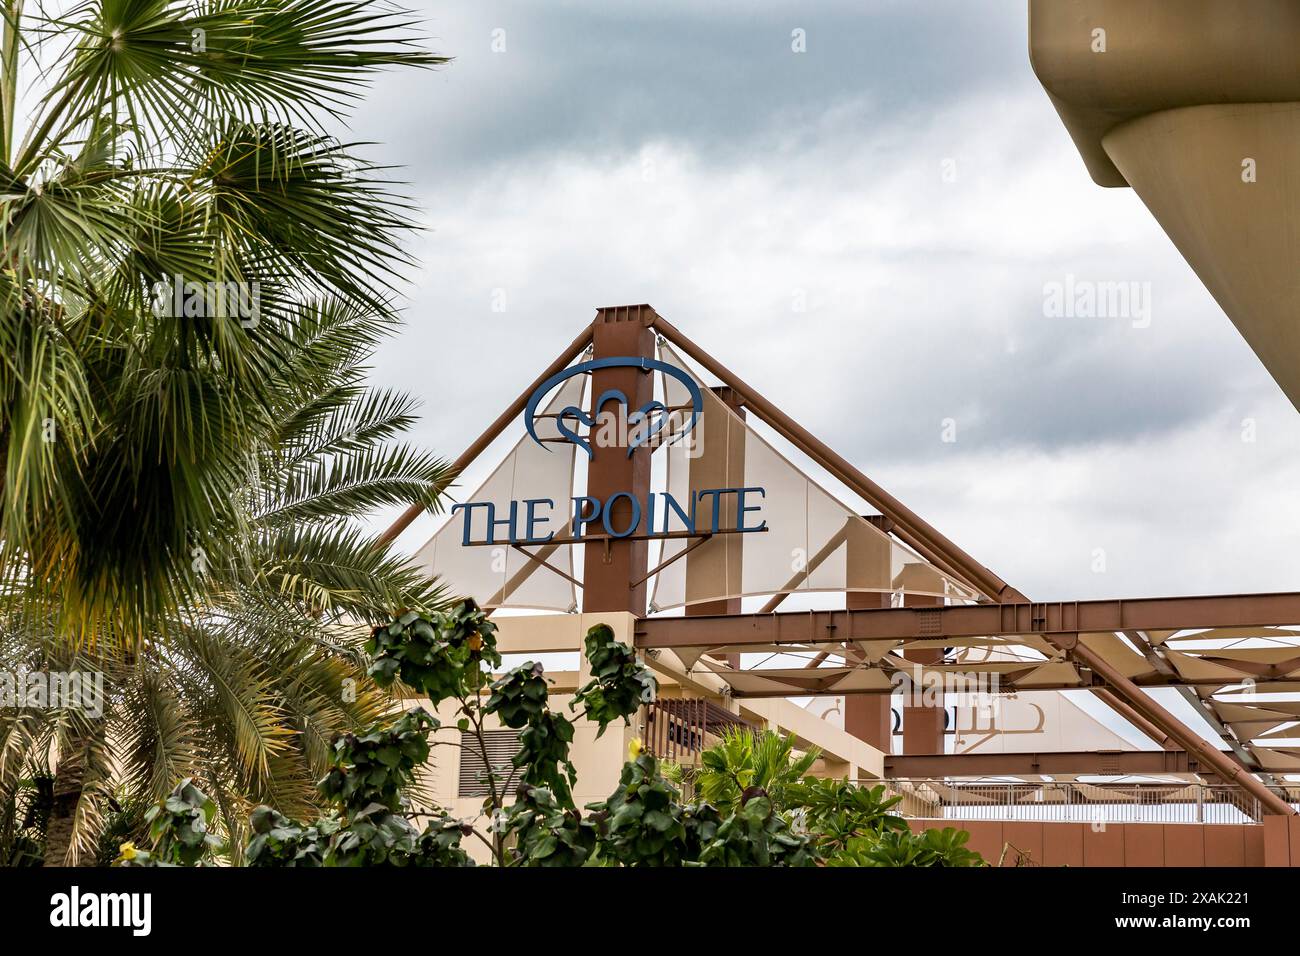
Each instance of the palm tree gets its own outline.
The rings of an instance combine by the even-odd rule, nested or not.
[[[7,0],[0,75],[0,228],[6,269],[0,271],[0,430],[5,442],[0,520],[0,558],[6,581],[61,609],[60,629],[79,640],[134,641],[198,590],[191,555],[196,547],[211,556],[238,515],[238,489],[248,486],[252,450],[274,436],[276,408],[264,384],[313,299],[384,316],[392,282],[406,261],[397,243],[410,224],[408,205],[388,192],[377,171],[324,131],[374,69],[443,62],[405,42],[410,19],[368,0],[85,0],[66,15],[22,14],[22,2]],[[37,66],[51,80],[21,140],[14,130],[16,91],[35,78]],[[257,301],[254,316],[236,315],[211,293],[228,288]]]
[[[328,770],[327,750],[334,735],[377,719],[391,703],[366,677],[362,644],[370,628],[400,607],[433,608],[446,602],[438,586],[362,532],[353,517],[375,506],[421,500],[450,479],[445,464],[392,440],[411,424],[415,405],[405,394],[365,387],[363,361],[383,327],[358,310],[319,310],[295,324],[280,375],[267,384],[278,409],[277,440],[258,451],[257,480],[243,494],[238,508],[249,524],[245,554],[207,570],[205,597],[127,653],[106,644],[74,649],[50,626],[40,629],[18,603],[0,638],[0,659],[35,673],[104,673],[104,715],[96,721],[82,707],[28,708],[0,722],[0,806],[15,807],[23,784],[51,776],[50,767],[75,759],[79,785],[75,805],[52,808],[43,836],[48,861],[90,860],[115,807],[142,807],[166,794],[179,779],[193,776],[216,801],[232,848],[242,846],[248,813],[261,803],[300,819],[317,813],[315,782]],[[24,829],[11,812],[7,828],[0,814],[0,861]],[[321,384],[304,390],[300,364],[310,366]]]
[[[406,450],[382,451],[339,432],[318,459],[308,450],[341,423],[328,414],[350,404],[331,379],[339,366],[307,346],[318,333],[342,349],[361,348],[392,322],[391,290],[408,261],[399,245],[412,214],[375,167],[328,133],[378,69],[445,62],[414,46],[410,15],[368,0],[85,0],[63,14],[0,0],[0,441],[0,589],[7,626],[50,660],[83,660],[111,672],[169,658],[197,636],[287,636],[338,624],[338,616],[409,597],[410,574],[388,553],[369,554],[360,531],[318,518],[397,500],[431,502],[442,467]],[[71,717],[57,729],[48,861],[78,855],[67,839],[91,813],[88,785],[116,778],[105,760],[120,745],[100,725]],[[25,130],[19,130],[20,93],[43,82]],[[267,776],[271,755],[244,758],[244,780]]]
[[[820,757],[821,751],[814,747],[798,753],[794,736],[782,736],[771,731],[755,732],[747,728],[733,727],[725,731],[721,740],[703,752],[700,767],[694,772],[693,781],[696,795],[726,815],[737,808],[746,792],[760,789],[766,792],[776,810],[788,809],[786,791],[804,779]]]

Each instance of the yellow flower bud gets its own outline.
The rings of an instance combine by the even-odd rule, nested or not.
[[[138,854],[133,842],[125,842],[119,846],[119,859],[126,860],[133,860]]]
[[[643,751],[643,744],[640,738],[632,738],[628,746],[629,760],[636,761]]]

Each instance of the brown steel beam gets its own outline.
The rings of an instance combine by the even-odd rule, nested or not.
[[[643,626],[749,621],[749,633],[724,638],[715,628],[708,637],[679,630],[674,643],[654,643],[654,636],[640,631],[636,640],[642,647],[761,643],[776,644],[828,640],[901,639],[1036,633],[1105,680],[1129,707],[1161,729],[1226,780],[1237,782],[1270,812],[1288,814],[1296,811],[1179,721],[1077,638],[1080,632],[1265,625],[1300,622],[1300,595],[1261,595],[1208,598],[1151,599],[1133,602],[1024,603],[1024,596],[978,562],[848,462],[809,433],[648,307],[636,307],[635,321],[662,334],[744,398],[744,403],[780,434],[892,520],[897,535],[940,569],[1002,605],[817,612],[798,616],[809,634],[802,640],[778,633],[756,637],[758,630],[780,631],[779,621],[791,615],[686,618],[643,621]],[[455,476],[477,457],[524,408],[530,395],[543,381],[563,369],[593,340],[594,322],[543,372],[451,466]],[[424,509],[414,504],[376,541],[381,548],[396,538]],[[596,322],[617,318],[633,317],[631,309],[601,310]],[[587,576],[614,570],[593,565],[589,554]],[[601,605],[606,587],[595,588],[593,606]],[[902,629],[902,634],[881,634],[877,627]],[[848,621],[848,632],[834,633],[842,621]],[[635,612],[638,604],[634,594],[628,603]],[[625,588],[633,576],[623,575]],[[623,542],[634,549],[643,544]]]
[[[842,708],[844,730],[886,754],[893,751],[893,723],[892,694],[883,694],[872,697],[846,695]],[[893,595],[868,592],[849,592],[844,595],[847,608],[877,608],[890,606]],[[850,542],[846,558],[850,568],[856,560],[870,560],[871,555],[863,553],[864,542],[860,539]],[[861,662],[866,658],[861,649],[855,645],[846,645],[844,652],[846,661]],[[817,654],[818,659],[825,660],[823,654]],[[819,662],[808,667],[820,666]]]
[[[539,568],[547,568],[577,584],[572,577],[549,564],[548,560],[570,538],[567,528],[552,541],[540,546],[535,553],[530,553],[518,548],[528,559],[524,564],[484,605],[490,614],[506,601],[508,597],[521,587]]]
[[[1178,750],[1178,744],[1166,732],[1145,718],[1106,687],[1093,688],[1094,695],[1113,711],[1166,751]]]
[[[1087,671],[1084,676],[1084,683],[1059,682],[1021,686],[1004,674],[1000,675],[1001,686],[998,693],[1017,693],[1063,691],[1093,691],[1105,688],[1104,679]],[[1155,676],[1133,680],[1134,687],[1146,689],[1173,687],[1206,688],[1210,691],[1223,686],[1223,681],[1186,681]],[[810,683],[811,687],[828,687],[827,694],[834,696],[886,696],[895,692],[895,688],[866,689],[845,691],[834,687],[836,680],[823,678]],[[732,691],[736,698],[778,698],[815,695],[814,691],[803,689],[796,691],[782,689],[759,691]],[[1180,749],[1181,745],[1160,727],[1150,736],[1165,749]],[[1268,693],[1271,682],[1256,682],[1255,689],[1261,693]],[[1296,681],[1277,681],[1289,688],[1294,688]],[[894,673],[896,669],[881,667],[885,674]],[[748,671],[761,675],[764,671],[759,668]],[[790,683],[794,678],[781,678],[783,683]],[[1166,739],[1172,742],[1174,746],[1165,746]],[[961,692],[950,688],[947,693]],[[815,669],[809,669],[809,673],[816,673]]]
[[[1300,592],[1258,594],[1081,601],[1073,602],[960,605],[926,608],[845,609],[689,618],[650,618],[639,622],[637,644],[645,648],[766,644],[798,644],[868,640],[900,640],[1033,635],[1073,635],[1090,632],[1118,632],[1128,630],[1171,630],[1242,626],[1276,626],[1300,623]]]
[[[1227,782],[1236,784],[1258,800],[1265,813],[1288,816],[1297,815],[1296,810],[1252,774],[1214,747],[1200,735],[1186,727],[1171,713],[1110,664],[1098,653],[1075,638],[1073,642],[1048,634],[1046,639],[1088,665],[1128,703],[1139,712],[1166,731],[1188,751]]]
[[[517,544],[511,544],[512,548],[524,556],[530,562],[534,562],[540,567],[548,570],[568,581],[576,587],[581,587],[582,583],[572,575],[550,564],[540,553],[530,553],[524,546]]]
[[[524,409],[531,394],[545,381],[565,368],[590,344],[592,337],[592,326],[588,325],[570,344],[498,417],[451,465],[451,478],[455,478],[485,450]],[[413,504],[376,540],[376,547],[383,548],[397,538],[425,509],[422,504]],[[446,490],[444,486],[437,491]]]
[[[1220,736],[1243,765],[1258,770],[1258,761],[1229,728],[1220,720],[1210,705],[1195,688],[1180,686],[1178,692]],[[1151,643],[1145,632],[1137,630],[1127,630],[1124,635],[1158,672],[1169,677],[1177,677],[1177,671],[1167,659],[1162,648]],[[1268,783],[1274,782],[1270,774],[1261,774]]]
[[[939,567],[956,568],[960,576],[992,600],[1005,603],[1025,600],[1023,595],[989,570],[763,397],[661,317],[654,315],[652,320],[657,330],[722,381],[745,397],[745,403],[780,434],[896,523],[898,535]],[[1052,605],[1023,605],[1045,610],[1041,623],[1032,618],[1027,622],[1030,632],[1041,633],[1050,642],[1094,667],[1123,701],[1185,747],[1201,754],[1227,781],[1236,780],[1241,769],[1219,753],[1100,657],[1078,641],[1078,632],[1093,630],[1123,631],[1126,625],[1050,627]],[[1272,812],[1291,814],[1296,812],[1248,773],[1238,782]],[[1214,626],[1203,618],[1176,627]],[[1053,634],[1073,630],[1072,636],[1060,640]],[[1133,623],[1126,626],[1149,629],[1159,626]],[[938,612],[970,609],[944,608]]]
[[[917,695],[905,692],[901,696],[902,724],[902,753],[930,753],[944,750],[946,715],[945,696],[936,701],[926,701],[926,695]],[[917,647],[901,649],[900,656],[909,663],[913,669],[943,664],[945,651],[941,648]],[[904,606],[933,607],[943,605],[943,599],[904,593]]]
[[[636,639],[638,647],[666,647],[809,643],[836,641],[1022,635],[1037,634],[1100,677],[1122,700],[1228,782],[1235,783],[1258,800],[1267,813],[1295,815],[1295,811],[1257,779],[1211,745],[1080,640],[1078,633],[1135,630],[1172,630],[1229,626],[1262,626],[1292,624],[1300,620],[1300,593],[968,606],[822,611],[727,618],[659,619],[641,621]]]
[[[884,759],[884,777],[889,778],[917,778],[1010,775],[1057,775],[1212,774],[1213,769],[1185,750],[1021,753],[986,753],[886,755]]]
[[[1021,594],[959,547],[918,515],[801,426],[663,318],[655,315],[653,327],[695,361],[743,396],[745,406],[761,417],[767,424],[894,522],[896,534],[931,562],[992,600],[1024,600]]]
[[[712,534],[703,534],[696,537],[683,549],[674,555],[660,562],[639,579],[633,582],[634,586],[642,583],[688,555],[698,548],[712,539]],[[692,608],[688,604],[686,608],[688,614]]]
[[[833,554],[845,543],[852,518],[848,518],[844,527],[834,534],[819,551],[810,558],[803,569],[792,576],[783,589],[776,593],[760,608],[759,613],[765,614],[774,612],[797,587],[803,581],[807,579]]]

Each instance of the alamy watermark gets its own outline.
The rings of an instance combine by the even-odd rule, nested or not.
[[[39,671],[0,671],[0,711],[19,709],[79,709],[89,718],[103,717],[105,701],[103,673],[82,671],[55,672]]]
[[[107,892],[81,891],[78,885],[72,885],[69,891],[53,894],[50,899],[50,926],[57,928],[129,928],[135,937],[149,936],[151,932],[152,895],[147,892]]]
[[[653,449],[662,445],[676,445],[685,450],[688,458],[698,458],[703,456],[704,424],[703,419],[695,420],[688,409],[672,409],[653,412],[641,411],[628,412],[625,406],[620,405],[613,409],[604,409],[597,414],[590,430],[590,444],[597,448],[623,448],[632,449],[648,445]]]
[[[196,282],[175,274],[154,284],[153,289],[152,311],[156,317],[229,319],[237,321],[244,328],[256,327],[260,321],[260,283],[255,280],[251,282],[229,281]]]
[[[1043,315],[1049,318],[1088,318],[1129,320],[1133,328],[1144,329],[1150,326],[1152,318],[1152,304],[1151,285],[1150,281],[1116,280],[1096,281],[1076,278],[1073,274],[1066,274],[1064,281],[1049,281],[1043,285]]]
[[[901,692],[903,706],[939,708],[947,704],[974,709],[983,718],[996,721],[1000,713],[1001,692],[1000,675],[995,672],[962,672],[927,669],[924,665],[915,664],[908,670],[899,669],[890,676],[892,690]]]

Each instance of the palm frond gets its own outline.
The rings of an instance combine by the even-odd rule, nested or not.
[[[406,431],[416,421],[415,410],[419,403],[407,394],[386,390],[365,390],[337,387],[297,408],[297,413],[283,422],[276,451],[280,468],[292,471],[307,461],[362,451]]]
[[[169,680],[168,667],[142,669],[128,687],[117,710],[121,716],[118,733],[122,740],[124,778],[122,782],[127,790],[148,800],[161,799],[179,780],[195,775],[201,763],[201,730],[192,719],[183,699]]]
[[[72,36],[58,80],[46,98],[37,133],[25,142],[20,158],[26,160],[67,140],[81,123],[107,106],[131,118],[145,142],[181,137],[192,119],[227,114],[249,119],[271,116],[316,127],[324,116],[339,117],[358,96],[374,73],[389,66],[431,67],[448,60],[420,49],[414,42],[415,20],[406,11],[364,0],[291,0],[277,3],[264,0],[210,0],[196,4],[171,0],[88,0],[62,16],[43,18],[43,24]]]
[[[440,491],[453,473],[445,461],[407,446],[392,448],[364,447],[350,453],[298,464],[286,476],[280,476],[283,483],[268,487],[268,499],[256,515],[256,520],[266,527],[333,519],[338,516],[363,513],[391,505],[419,503],[430,509],[436,509]]]
[[[351,616],[372,624],[385,620],[393,611],[404,608],[437,608],[450,599],[443,588],[404,558],[377,547],[375,538],[347,526],[319,527],[285,526],[267,532],[259,561],[259,578],[270,592],[310,613]]]
[[[174,636],[169,645],[183,652],[183,665],[175,668],[176,679],[196,709],[197,718],[211,730],[224,729],[227,751],[243,778],[255,787],[264,786],[270,774],[271,763],[289,748],[291,732],[284,724],[282,711],[272,690],[275,678],[250,648],[215,639],[214,635],[199,630],[187,629]]]

